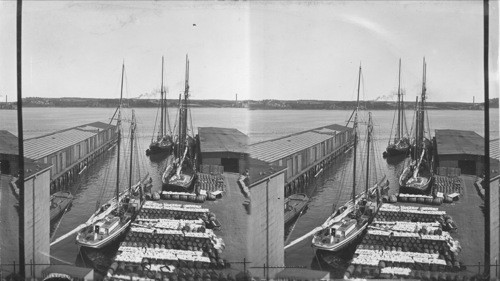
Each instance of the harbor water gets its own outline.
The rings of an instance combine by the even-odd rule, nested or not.
[[[352,111],[328,110],[249,110],[242,108],[192,108],[193,129],[197,133],[197,127],[221,127],[236,128],[250,137],[251,142],[263,141],[334,123],[345,124]],[[342,180],[349,176],[352,158],[351,153],[347,153],[333,164],[323,171],[306,191],[311,198],[311,202],[307,210],[288,230],[287,242],[294,240],[322,223],[332,212],[333,208],[341,205],[350,198],[353,184]],[[71,230],[88,219],[95,209],[103,188],[106,188],[101,203],[114,195],[116,148],[104,154],[95,164],[87,168],[69,190],[76,196],[71,208],[53,228],[53,234],[55,238]],[[114,111],[114,108],[24,108],[24,129],[25,139],[96,121],[108,122]],[[375,124],[376,148],[378,153],[374,158],[381,173],[386,175],[393,190],[397,188],[396,180],[403,167],[403,162],[388,163],[381,155],[389,139],[394,111],[375,111],[371,113]],[[148,171],[153,180],[155,188],[159,188],[161,174],[164,168],[165,163],[151,161],[143,156],[151,140],[157,110],[153,108],[140,108],[135,110],[138,121],[138,139],[139,155],[144,158],[140,168],[142,176]],[[429,110],[430,127],[434,130],[441,129],[472,130],[483,136],[483,111],[441,111]],[[309,238],[285,251],[285,262],[287,266],[299,266],[320,269],[315,261],[315,256]],[[82,260],[73,236],[52,247],[50,254],[54,263],[81,264]],[[0,111],[0,129],[17,134],[16,111]],[[498,138],[498,108],[491,111],[491,139]],[[175,109],[169,107],[171,123],[175,120]],[[407,111],[408,126],[411,126],[412,112]],[[125,118],[130,117],[130,110],[124,109]],[[127,122],[123,122],[123,129],[128,132]],[[121,152],[126,155],[128,147]],[[361,133],[365,130],[361,124]],[[109,182],[103,184],[107,177]],[[127,185],[124,181],[122,189]],[[107,253],[110,257],[115,253]]]

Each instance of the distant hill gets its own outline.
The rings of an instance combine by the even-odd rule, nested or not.
[[[240,101],[211,99],[213,100],[190,100],[190,107],[210,107],[217,108],[240,107],[245,107],[251,110],[262,110],[275,109],[285,110],[289,109],[298,110],[349,110],[355,108],[356,101],[304,100],[260,100],[256,101],[252,100],[246,100]],[[23,99],[23,107],[117,107],[119,99],[74,98],[65,97],[63,98],[52,98],[31,97]],[[442,102],[428,102],[426,106],[430,109],[445,110],[481,110],[485,107],[482,103]],[[365,101],[361,102],[361,107],[372,110],[392,110],[396,108],[396,103],[393,101]],[[123,105],[127,107],[141,108],[148,107],[158,107],[158,99],[142,99],[123,99]],[[167,103],[169,107],[178,107],[180,102],[176,99],[168,99]],[[490,108],[499,108],[499,98],[490,99]],[[15,106],[16,103],[0,103],[0,109]],[[414,102],[405,102],[405,108],[412,111],[414,107]]]

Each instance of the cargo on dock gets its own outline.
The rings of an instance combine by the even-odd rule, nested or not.
[[[286,196],[303,191],[304,183],[319,174],[326,165],[334,161],[334,159],[352,146],[353,142],[353,132],[352,128],[335,124],[325,126],[293,134],[288,136],[256,143],[250,145],[250,156],[270,164],[280,166],[286,166],[284,189]]]
[[[377,215],[360,244],[355,251],[354,256],[346,270],[345,278],[377,278],[381,279],[394,278],[432,279],[465,280],[483,273],[477,261],[482,261],[483,245],[483,232],[484,216],[480,208],[481,199],[474,187],[474,177],[468,176],[462,176],[458,178],[445,178],[441,180],[460,184],[461,199],[450,204],[444,204],[438,207],[430,207],[418,202],[390,204],[384,204]]]

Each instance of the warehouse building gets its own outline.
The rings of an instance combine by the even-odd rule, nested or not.
[[[482,176],[484,169],[484,138],[472,131],[451,130],[445,129],[447,130],[436,130],[435,133],[437,164],[439,174],[443,174],[444,168],[456,168],[460,169],[460,173],[464,174]]]
[[[51,190],[54,191],[60,189],[73,179],[80,172],[88,166],[99,155],[106,151],[115,143],[117,135],[115,126],[101,122],[95,122],[83,125],[59,131],[49,134],[24,140],[24,153],[25,157],[40,163],[53,164],[50,172],[51,180]]]
[[[246,169],[246,164],[248,154],[247,149],[248,137],[237,129],[231,128],[203,127],[198,128],[198,134],[200,147],[199,147],[201,158],[200,160],[202,165],[215,165],[222,166],[225,172],[243,173]]]
[[[257,143],[250,145],[250,156],[270,164],[278,166],[286,166],[285,177],[285,196],[299,192],[302,187],[304,182],[315,175],[320,172],[323,167],[331,162],[337,157],[352,146],[353,141],[352,137],[353,132],[352,128],[335,124],[325,126],[297,133],[283,137]]]
[[[5,130],[0,130],[0,174],[17,174],[18,167],[17,162],[18,162],[17,158],[18,152],[18,138],[11,133]]]

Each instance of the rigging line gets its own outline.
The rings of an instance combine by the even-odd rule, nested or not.
[[[393,119],[392,123],[391,130],[388,142],[388,146],[390,144],[392,137],[392,135],[394,127],[394,121],[396,117],[396,111],[394,111]]]
[[[158,117],[158,112],[159,114],[160,107],[158,106],[156,114],[155,121],[153,129],[153,133],[151,137],[151,142],[153,142],[154,137],[156,129]]]
[[[190,122],[192,136],[194,139],[195,134],[193,124],[192,116],[191,111],[191,107],[188,107]]]

